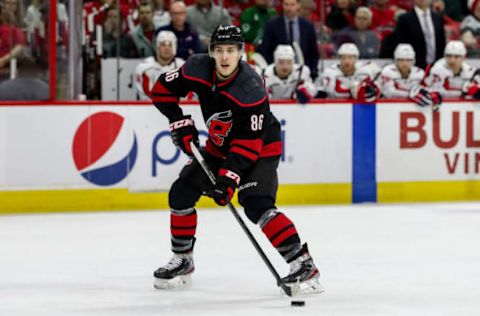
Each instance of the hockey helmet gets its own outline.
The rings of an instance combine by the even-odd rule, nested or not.
[[[294,60],[295,56],[295,53],[293,49],[290,45],[278,45],[275,50],[274,53],[274,58],[275,62],[276,62],[281,59],[284,60]]]
[[[244,36],[241,28],[233,25],[219,25],[214,31],[211,36],[210,41],[209,50],[211,53],[216,45],[225,44],[238,45],[243,51],[244,47]]]
[[[337,53],[338,56],[346,55],[350,55],[354,56],[359,57],[359,51],[357,47],[354,43],[345,43],[341,45],[338,50]]]
[[[415,60],[415,52],[411,44],[398,44],[394,52],[394,59],[396,60],[400,59]]]
[[[456,40],[448,42],[445,48],[444,54],[446,55],[450,55],[459,56],[465,57],[467,52],[465,46],[462,41],[457,41]]]
[[[176,55],[177,51],[177,38],[175,34],[171,31],[167,30],[163,30],[158,33],[156,37],[156,41],[157,47],[160,43],[165,42],[171,42],[173,51],[173,54]]]

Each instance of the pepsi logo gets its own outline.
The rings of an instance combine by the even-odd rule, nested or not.
[[[110,186],[118,183],[127,177],[134,165],[137,157],[137,139],[135,133],[125,126],[125,119],[121,115],[111,112],[98,112],[86,118],[80,125],[76,131],[73,141],[72,151],[74,163],[81,176],[91,183],[100,186]]]

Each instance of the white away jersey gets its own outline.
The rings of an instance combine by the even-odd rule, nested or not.
[[[315,85],[318,91],[326,93],[327,97],[332,98],[351,98],[351,92],[356,84],[360,83],[364,79],[368,77],[373,81],[381,71],[380,67],[376,64],[372,62],[366,62],[358,61],[355,65],[355,71],[353,75],[347,76],[341,71],[339,62],[328,67],[316,80]]]
[[[435,91],[439,92],[443,97],[457,98],[462,96],[462,89],[465,83],[471,81],[475,73],[476,69],[465,62],[463,62],[461,70],[458,75],[454,75],[452,71],[447,67],[445,58],[442,58],[435,63],[431,69],[430,73],[426,81],[427,86],[431,87]]]
[[[184,64],[184,60],[180,58],[175,58],[170,64],[165,66],[161,66],[153,57],[148,57],[138,64],[135,71],[135,88],[137,92],[137,95],[140,100],[149,100],[149,96],[145,93],[145,89],[151,90],[153,86],[161,74],[171,71],[180,67]]]
[[[409,76],[403,79],[400,73],[395,64],[391,64],[386,66],[382,70],[377,84],[380,88],[382,95],[386,98],[408,98],[410,90],[414,87],[420,85],[423,79],[425,74],[424,70],[416,66],[412,66]]]
[[[282,79],[277,76],[275,72],[275,64],[270,64],[265,70],[263,74],[265,85],[271,99],[290,99],[298,87],[304,86],[313,98],[315,97],[316,89],[310,76],[310,70],[308,66],[304,65],[294,64],[293,69],[289,76],[285,79]]]

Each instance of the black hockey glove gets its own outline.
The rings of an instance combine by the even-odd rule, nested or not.
[[[309,102],[311,99],[312,98],[307,89],[303,86],[299,86],[297,90],[295,92],[296,96],[296,100],[301,104],[305,104]]]
[[[218,176],[216,180],[216,183],[210,195],[219,206],[224,206],[231,200],[238,185],[240,181],[240,177],[232,171],[226,169],[220,168]]]
[[[199,145],[198,132],[190,115],[187,115],[178,120],[171,123],[170,126],[171,135],[173,143],[178,147],[186,154],[190,156],[194,156],[193,155],[190,144],[191,140],[198,147]]]

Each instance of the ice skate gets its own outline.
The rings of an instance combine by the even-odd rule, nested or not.
[[[174,254],[170,261],[166,265],[159,268],[154,272],[154,287],[157,289],[176,289],[187,288],[191,286],[191,275],[194,270],[194,265],[192,252],[184,254]]]
[[[304,249],[304,253],[300,256],[290,263],[290,270],[289,274],[282,279],[285,285],[291,288],[293,294],[316,293],[320,293],[324,291],[324,289],[320,284],[319,279],[320,275],[319,271],[315,265],[311,256],[310,255],[306,244],[304,244],[302,248]]]

